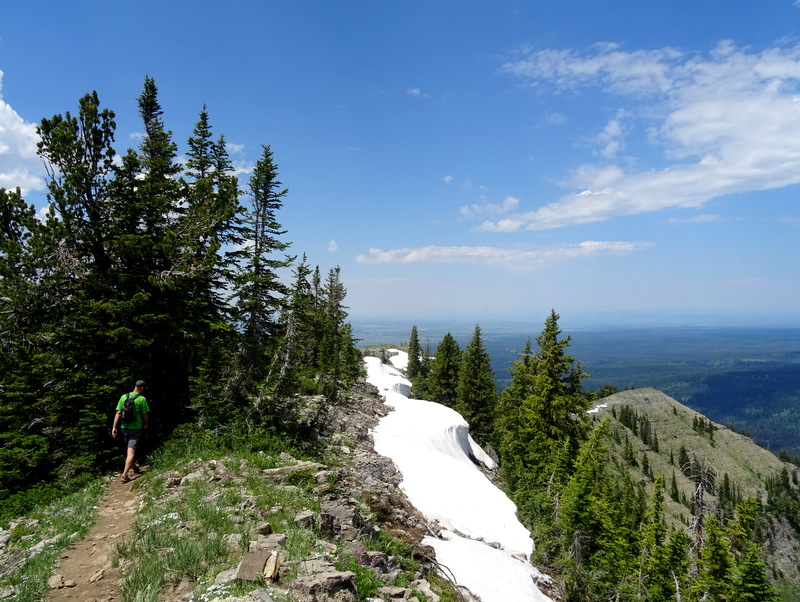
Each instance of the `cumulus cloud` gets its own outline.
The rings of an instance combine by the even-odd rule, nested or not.
[[[449,175],[443,178],[443,181],[447,184],[451,183],[453,181],[453,177]]]
[[[555,228],[676,207],[699,207],[714,197],[773,189],[800,183],[800,46],[767,49],[759,52],[738,48],[728,41],[719,43],[705,58],[671,48],[627,52],[612,44],[601,45],[582,55],[572,50],[533,50],[525,48],[502,68],[505,73],[516,75],[526,85],[540,87],[550,86],[562,91],[594,86],[627,102],[626,110],[610,121],[599,138],[601,158],[612,162],[628,130],[638,127],[662,154],[662,165],[645,171],[610,163],[577,166],[563,183],[575,191],[536,209],[484,222],[479,229],[498,232]]]
[[[338,245],[336,241],[335,240],[331,240],[328,242],[327,249],[330,252],[334,252],[338,251]]]
[[[0,188],[11,189],[20,188],[23,195],[32,190],[44,190],[44,167],[36,152],[36,145],[39,139],[36,133],[36,125],[32,123],[27,123],[16,113],[8,103],[4,102],[2,94],[2,84],[3,72],[0,70]]]
[[[356,262],[366,264],[380,264],[395,263],[399,264],[422,263],[467,263],[491,265],[502,265],[510,267],[535,267],[556,261],[585,258],[602,254],[627,254],[648,247],[651,243],[641,242],[601,241],[586,241],[573,245],[561,245],[538,249],[516,248],[509,249],[485,246],[439,246],[433,245],[417,248],[406,248],[387,250],[372,248],[368,253],[357,255]]]

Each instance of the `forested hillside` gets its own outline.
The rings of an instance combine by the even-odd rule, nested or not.
[[[583,389],[584,370],[568,353],[570,337],[561,338],[557,314],[552,312],[535,342],[528,340],[511,370],[509,385],[498,395],[489,385],[493,374],[478,326],[465,351],[447,334],[430,357],[422,352],[415,326],[409,339],[409,356],[419,355],[419,361],[408,360],[414,395],[452,406],[469,419],[472,436],[498,452],[501,475],[536,543],[533,564],[548,568],[559,576],[564,600],[800,600],[800,492],[797,467],[756,446],[749,437],[721,426],[653,389],[618,392],[612,386],[589,392]]]
[[[337,267],[326,275],[286,252],[291,247],[277,215],[286,197],[271,148],[266,145],[244,188],[234,175],[223,135],[214,136],[205,105],[182,152],[166,125],[154,79],[147,77],[137,104],[144,134],[137,149],[115,150],[115,116],[94,91],[80,99],[78,109],[41,120],[39,152],[48,169],[48,207],[40,212],[16,191],[0,190],[0,499],[4,508],[23,508],[35,496],[30,487],[47,481],[65,483],[106,466],[115,454],[109,431],[116,400],[139,379],[145,379],[156,431],[149,445],[156,445],[185,421],[207,428],[235,424],[267,428],[298,429],[323,418],[326,406],[336,402],[340,384],[355,379],[361,367],[345,317],[345,290]],[[293,424],[291,397],[297,391],[323,395],[317,415],[304,418],[304,425]]]

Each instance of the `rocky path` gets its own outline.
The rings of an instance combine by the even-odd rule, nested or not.
[[[118,590],[121,569],[110,566],[115,544],[128,535],[138,506],[138,495],[132,486],[134,482],[122,484],[118,475],[109,481],[107,490],[99,502],[99,519],[87,536],[83,540],[74,542],[64,553],[49,582],[51,587],[48,600],[54,602],[70,601],[91,602],[102,602],[122,600]]]

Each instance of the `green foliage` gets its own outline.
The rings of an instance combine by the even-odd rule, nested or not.
[[[459,380],[457,390],[456,409],[470,425],[470,434],[477,442],[484,443],[492,440],[494,429],[494,417],[497,400],[497,393],[494,381],[494,372],[491,367],[490,358],[483,345],[481,329],[476,325],[471,339],[462,357],[462,362],[459,372]]]
[[[427,375],[414,381],[412,391],[415,397],[427,399],[455,409],[457,402],[460,377],[463,355],[458,343],[448,331],[437,347],[434,357],[429,362]]]
[[[423,363],[423,356],[419,341],[418,332],[415,324],[411,331],[408,348],[408,364],[406,370],[406,377],[413,382],[420,378],[424,378],[425,374],[425,367]]]
[[[0,191],[0,464],[0,500],[41,480],[69,479],[82,473],[94,473],[118,461],[119,453],[109,434],[115,400],[139,378],[147,380],[152,417],[151,444],[156,445],[187,420],[212,428],[243,421],[277,430],[288,429],[307,439],[323,424],[326,408],[339,401],[339,392],[359,375],[360,361],[344,307],[345,290],[337,267],[325,283],[308,284],[308,265],[298,265],[297,290],[289,290],[283,273],[295,260],[284,253],[290,244],[277,217],[286,197],[271,149],[266,145],[251,177],[244,205],[222,134],[215,137],[205,105],[187,143],[185,166],[178,159],[179,148],[166,126],[154,79],[147,77],[137,103],[144,133],[139,147],[120,156],[114,148],[115,114],[102,106],[95,91],[80,98],[76,115],[66,112],[41,121],[39,151],[48,170],[48,215],[42,221],[17,192]],[[327,399],[314,419],[301,424],[294,412],[297,393],[322,392]]]
[[[553,311],[546,320],[544,329],[536,340],[540,350],[533,352],[529,340],[520,358],[511,369],[512,381],[501,397],[497,419],[498,428],[496,437],[503,475],[509,481],[513,497],[533,486],[549,488],[554,495],[565,483],[564,477],[571,473],[580,445],[586,438],[589,428],[588,411],[589,401],[582,391],[581,379],[585,376],[580,366],[566,352],[570,339],[559,340],[558,315]]]

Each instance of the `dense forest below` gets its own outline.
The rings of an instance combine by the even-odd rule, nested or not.
[[[179,432],[235,433],[256,448],[259,440],[277,437],[311,454],[325,433],[329,409],[348,402],[349,390],[362,374],[362,363],[345,306],[346,291],[337,267],[324,274],[288,252],[290,244],[277,216],[286,196],[271,149],[266,145],[243,191],[232,171],[223,135],[215,138],[205,106],[186,145],[184,163],[164,121],[154,80],[147,78],[137,104],[145,133],[138,148],[121,155],[114,149],[114,112],[101,108],[97,92],[82,97],[76,115],[66,112],[41,121],[39,151],[49,170],[49,206],[43,218],[17,191],[0,190],[0,518],[19,514],[45,498],[77,487],[119,460],[108,431],[117,398],[139,378],[146,378],[156,428],[151,444],[158,446]],[[521,342],[506,385],[499,394],[491,361],[478,325],[464,349],[448,332],[431,354],[423,351],[415,326],[410,333],[408,373],[413,395],[455,408],[468,421],[473,439],[498,454],[503,483],[538,545],[532,561],[556,575],[563,600],[776,600],[777,571],[766,564],[759,525],[768,520],[787,521],[796,532],[800,518],[797,468],[787,462],[769,478],[769,488],[755,496],[731,483],[718,494],[712,468],[690,454],[672,459],[694,490],[682,501],[693,518],[687,528],[676,527],[664,514],[671,476],[644,469],[644,480],[630,476],[631,456],[610,451],[624,440],[609,417],[595,421],[589,409],[614,387],[588,392],[584,368],[569,353],[571,338],[562,336],[557,312],[551,311],[539,336]],[[646,432],[638,417],[625,410],[630,432]],[[713,432],[703,420],[695,429]],[[649,434],[645,446],[659,446]]]

